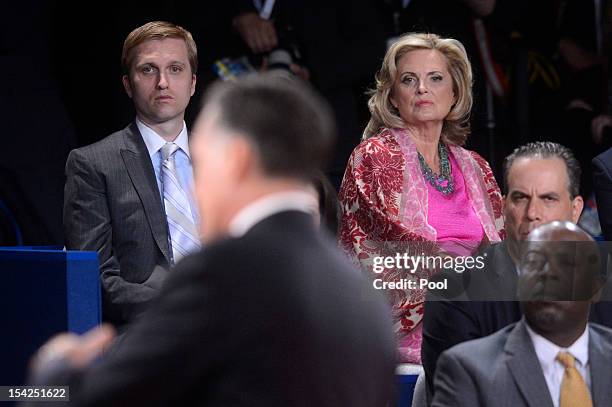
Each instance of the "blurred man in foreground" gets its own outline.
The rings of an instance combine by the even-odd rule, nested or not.
[[[82,338],[65,334],[48,342],[33,361],[35,373],[48,384],[68,383],[73,405],[119,405],[296,406],[386,406],[393,395],[395,348],[388,307],[360,273],[351,268],[332,242],[321,236],[310,214],[312,195],[307,192],[312,174],[323,165],[333,143],[334,127],[331,113],[321,98],[303,84],[267,76],[251,76],[234,83],[218,84],[211,90],[194,129],[193,159],[196,178],[196,195],[204,221],[201,230],[207,248],[181,261],[147,314],[128,331],[119,348],[90,363],[113,336],[103,327]]]

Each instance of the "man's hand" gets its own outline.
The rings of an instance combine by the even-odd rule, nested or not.
[[[303,66],[292,62],[289,66],[290,71],[296,76],[305,81],[310,81],[310,74],[308,68]],[[262,60],[262,63],[259,69],[260,72],[266,72],[269,68],[269,64],[268,57],[264,57]]]
[[[39,372],[44,369],[47,365],[56,361],[63,360],[72,367],[76,369],[82,368],[88,365],[105,350],[115,337],[115,331],[110,325],[104,324],[89,331],[81,336],[70,333],[63,333],[55,336],[39,349],[30,362],[30,369],[34,372]]]
[[[259,53],[268,52],[275,48],[278,42],[276,31],[272,22],[261,18],[256,12],[248,12],[236,16],[233,20],[233,25],[239,34],[246,43],[253,53],[257,54]]]

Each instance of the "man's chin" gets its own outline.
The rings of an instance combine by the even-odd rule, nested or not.
[[[561,321],[563,317],[563,303],[559,301],[552,301],[543,299],[541,300],[529,301],[528,307],[525,311],[526,317],[532,326],[539,331],[548,331],[548,329],[558,325]]]

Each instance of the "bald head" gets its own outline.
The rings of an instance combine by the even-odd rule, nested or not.
[[[534,330],[556,343],[572,343],[571,339],[583,332],[589,313],[590,303],[596,300],[602,285],[599,250],[595,241],[585,232],[573,223],[565,221],[556,221],[538,227],[529,234],[521,255],[518,294],[527,321]]]
[[[554,221],[543,225],[533,230],[529,235],[527,239],[528,242],[592,242],[592,245],[586,245],[589,246],[593,246],[596,250],[597,246],[593,238],[582,229],[572,222],[566,221]]]
[[[601,282],[599,277],[600,267],[600,256],[597,244],[589,235],[575,224],[565,221],[555,221],[535,228],[529,235],[523,249],[519,268],[521,272],[519,280],[519,299],[526,301],[540,300],[555,301],[590,300],[599,288]]]

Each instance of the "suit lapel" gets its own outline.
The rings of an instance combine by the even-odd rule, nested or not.
[[[499,300],[510,301],[516,300],[517,296],[517,292],[518,276],[516,271],[516,267],[509,254],[506,241],[495,246],[494,251],[493,267],[494,273],[493,272],[494,286]]]
[[[603,341],[598,333],[593,329],[589,328],[589,357],[591,384],[591,390],[594,406],[601,406],[610,405],[610,386],[612,382],[612,371],[610,368],[611,363],[610,359],[611,357],[609,353],[604,351],[602,345]]]
[[[520,320],[516,325],[509,335],[504,351],[506,352],[507,356],[506,362],[511,374],[525,401],[526,405],[536,407],[553,407],[553,403],[540,365],[532,343],[529,337],[526,329],[524,320]]]
[[[121,150],[121,154],[129,176],[138,194],[143,206],[148,222],[157,245],[168,262],[170,264],[170,259],[168,243],[167,220],[162,205],[159,190],[152,163],[147,149],[135,123],[133,123],[125,129],[124,135],[126,148]]]

